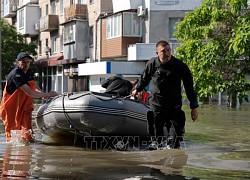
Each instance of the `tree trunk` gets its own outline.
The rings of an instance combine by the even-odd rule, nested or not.
[[[232,92],[232,93],[228,95],[227,102],[227,106],[230,107],[236,108],[237,106],[237,92]]]

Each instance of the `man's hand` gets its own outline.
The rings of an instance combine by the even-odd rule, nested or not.
[[[136,89],[132,91],[132,96],[135,97],[138,95],[138,91]]]
[[[56,91],[52,91],[48,93],[48,97],[53,97],[59,95]]]
[[[191,117],[193,121],[196,121],[198,117],[198,110],[199,109],[195,108],[191,110]]]

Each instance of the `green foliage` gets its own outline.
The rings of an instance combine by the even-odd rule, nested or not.
[[[235,92],[239,92],[239,102],[248,101],[247,96],[250,89],[250,82],[247,82],[246,75],[250,74],[250,9],[247,9],[247,0],[204,0],[200,7],[191,12],[189,12],[183,20],[177,24],[175,35],[181,44],[181,46],[177,48],[177,57],[178,57],[189,65],[194,77],[194,84],[200,100],[206,99],[211,96],[219,92],[225,92],[229,94]]]
[[[10,26],[8,22],[6,20],[2,19],[1,20],[1,27],[2,33],[1,31],[2,39],[2,58],[2,76],[4,80],[6,75],[7,76],[10,71],[14,66],[15,62],[15,60],[19,52],[24,51],[25,51],[32,55],[36,55],[36,51],[34,50],[38,47],[35,44],[31,43],[26,43],[24,37],[20,34],[18,34],[15,28],[15,27]]]

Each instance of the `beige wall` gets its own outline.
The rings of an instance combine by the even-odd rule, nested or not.
[[[113,11],[112,0],[95,0],[94,3],[90,4],[88,4],[89,24],[89,26],[93,26],[94,30],[93,35],[94,39],[95,39],[93,43],[93,47],[90,47],[90,57],[92,60],[96,60],[100,61],[101,57],[100,46],[101,48],[101,21],[97,19],[101,13],[105,12],[109,13]],[[100,48],[95,48],[98,47]]]
[[[93,26],[93,38],[94,38],[92,47],[90,47],[90,55],[89,55],[92,60],[96,60],[94,59],[100,60],[100,48],[96,48],[96,47],[100,47],[101,41],[101,26],[100,22],[102,21],[97,21],[98,16],[103,12],[108,12],[108,13],[112,12],[113,7],[112,4],[112,0],[95,0],[94,3],[88,4],[88,17],[89,27]],[[49,47],[51,47],[51,34],[53,33],[47,32],[41,32],[40,35],[42,53],[38,58],[38,59],[42,59],[47,57],[45,51],[44,52],[45,47],[46,39],[49,39]],[[51,5],[50,0],[40,0],[39,3],[40,9],[41,7],[41,12],[42,16],[45,16],[46,10],[46,6],[48,3],[49,7],[49,15],[51,11]],[[60,50],[60,36],[63,32],[63,26],[59,26],[58,34],[57,39],[57,53],[52,55],[56,55],[61,53]],[[60,14],[60,1],[56,1],[57,3],[57,14],[59,17],[59,21],[60,23],[64,22],[64,14]],[[68,0],[64,0],[63,3],[64,8],[70,6],[70,1]]]

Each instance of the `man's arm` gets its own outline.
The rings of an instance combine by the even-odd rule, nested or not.
[[[22,89],[27,95],[32,97],[35,98],[47,98],[52,97],[58,95],[55,91],[53,91],[49,93],[47,93],[35,91],[29,88],[30,87],[26,84],[25,84],[21,86],[20,85],[20,89]]]
[[[185,90],[187,97],[190,102],[191,115],[191,119],[194,121],[196,121],[198,117],[198,108],[199,106],[196,93],[195,94],[193,83],[193,78],[192,74],[190,70],[186,64],[184,64],[183,73],[183,74],[182,78]]]
[[[191,109],[198,108],[199,106],[196,93],[195,94],[194,87],[193,78],[192,74],[190,70],[186,64],[185,63],[182,69],[183,72],[182,79],[185,90],[185,92],[189,101],[190,101],[190,107]]]

